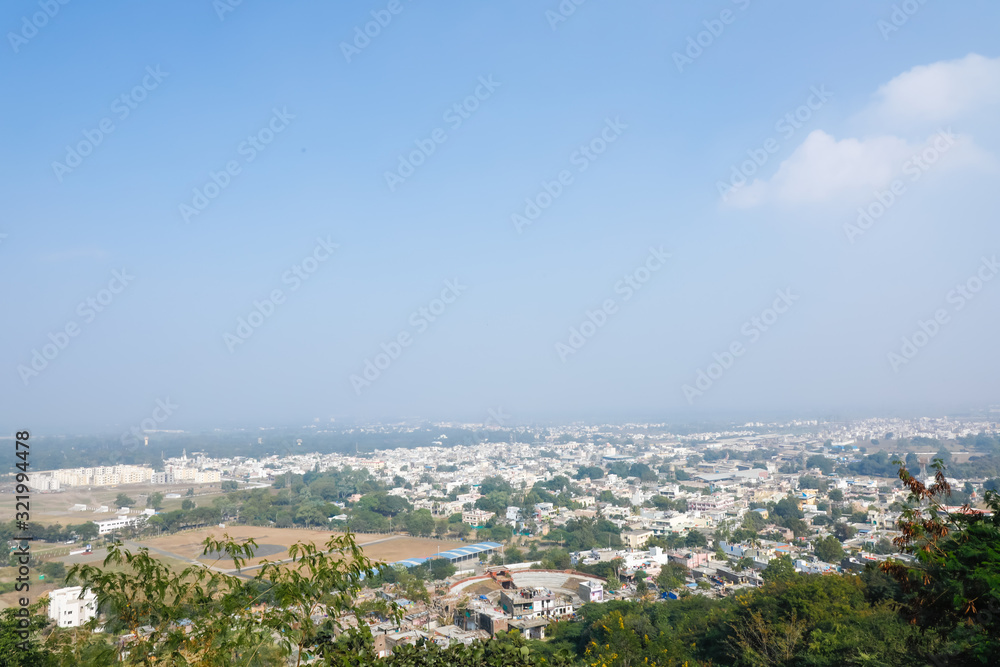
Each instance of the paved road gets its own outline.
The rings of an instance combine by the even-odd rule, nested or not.
[[[366,546],[388,541],[395,540],[404,536],[400,535],[392,535],[387,537],[363,543],[358,543],[362,548]]]

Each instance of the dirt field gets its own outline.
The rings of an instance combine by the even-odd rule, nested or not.
[[[500,586],[494,581],[490,579],[479,582],[465,588],[463,592],[473,596],[485,595],[500,590]]]
[[[197,560],[209,564],[215,563],[220,567],[230,567],[233,561],[202,557],[202,541],[210,535],[220,539],[225,532],[235,539],[253,538],[261,549],[261,555],[248,562],[252,566],[263,560],[277,561],[289,558],[287,547],[296,542],[310,542],[320,547],[334,532],[246,526],[228,526],[224,528],[215,528],[184,532],[141,541],[140,545],[150,547],[151,551],[161,556],[170,556],[183,561]],[[378,561],[393,562],[407,558],[424,557],[462,545],[462,542],[447,541],[396,535],[373,535],[359,534],[356,538],[368,557]]]
[[[80,564],[84,563],[94,565],[100,564],[108,554],[106,548],[95,548],[91,554],[79,554],[71,556],[63,556],[52,559],[63,563],[68,567],[75,564]]]
[[[31,583],[29,594],[32,602],[37,601],[41,596],[61,587],[63,585],[53,583],[51,584],[39,582],[36,575]],[[15,608],[19,607],[19,598],[24,597],[24,593],[15,591],[0,595],[0,608]]]
[[[415,538],[407,536],[379,536],[379,543],[372,543],[364,548],[366,555],[373,559],[388,562],[393,562],[409,558],[426,557],[461,546],[469,545],[463,542],[422,538]]]
[[[31,521],[46,524],[59,523],[63,525],[77,524],[97,519],[108,518],[110,514],[96,514],[90,511],[70,511],[70,507],[76,504],[83,504],[89,507],[107,505],[112,512],[116,509],[115,500],[118,493],[124,493],[136,501],[135,509],[145,509],[147,496],[154,492],[181,494],[181,498],[168,499],[163,502],[163,510],[168,511],[181,508],[187,489],[193,488],[195,493],[193,500],[200,506],[210,506],[213,499],[222,493],[218,484],[201,484],[184,483],[173,485],[124,485],[116,487],[92,488],[72,488],[56,493],[44,493],[35,491],[31,492]],[[10,496],[0,495],[0,502],[8,501],[13,505],[13,500]]]

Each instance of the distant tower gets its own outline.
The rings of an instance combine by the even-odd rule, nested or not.
[[[183,449],[182,450],[182,461],[186,463],[187,461],[186,452],[186,448],[185,448]]]
[[[148,446],[149,442],[149,438],[148,436],[144,436],[144,446]]]

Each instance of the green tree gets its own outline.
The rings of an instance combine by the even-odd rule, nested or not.
[[[33,606],[24,608],[27,616],[20,616],[20,608],[8,608],[0,611],[0,667],[42,666],[50,664],[47,653],[40,645],[40,631],[48,624],[48,620],[41,610],[43,602],[36,602]]]
[[[329,524],[328,517],[324,502],[317,500],[310,500],[301,504],[295,512],[295,522],[301,524],[308,526],[324,526]]]
[[[834,564],[840,563],[844,556],[844,552],[840,542],[835,536],[827,536],[815,542],[814,549],[815,556],[822,561]]]
[[[697,530],[690,530],[687,534],[684,540],[685,546],[692,548],[707,547],[707,539],[704,534]]]
[[[435,528],[435,520],[429,509],[420,509],[406,515],[404,521],[407,530],[411,535],[418,536],[430,536]]]
[[[499,476],[491,476],[482,480],[479,487],[480,494],[487,495],[495,491],[509,495],[513,493],[514,489],[506,480]]]
[[[456,566],[448,560],[444,558],[436,558],[430,561],[430,569],[433,580],[442,580],[454,575],[457,570]]]
[[[650,501],[657,510],[666,511],[675,509],[675,504],[673,500],[665,496],[659,495],[652,497]]]
[[[832,473],[834,469],[834,461],[824,456],[818,454],[809,457],[806,464],[808,468],[818,468],[822,471],[824,475],[828,475]]]
[[[154,492],[149,495],[147,499],[147,507],[155,509],[161,509],[164,497],[164,494],[161,492]]]
[[[576,479],[589,479],[593,480],[602,478],[604,476],[604,472],[602,468],[595,466],[587,466],[579,468],[575,476]]]
[[[766,582],[786,581],[796,576],[793,563],[790,557],[786,555],[779,558],[770,560],[768,565],[761,575]]]
[[[644,482],[655,482],[658,478],[657,474],[647,465],[643,463],[634,463],[629,469],[628,476],[638,478]]]
[[[49,582],[58,582],[64,579],[66,575],[66,569],[64,564],[59,561],[46,561],[39,566],[39,571],[44,575]]]
[[[99,529],[96,523],[91,522],[87,522],[74,526],[74,532],[83,540],[89,540],[96,539],[99,534]]]
[[[684,585],[689,574],[688,568],[682,564],[674,562],[667,562],[661,569],[655,580],[658,587],[664,591],[676,589]]]
[[[564,549],[558,548],[553,548],[546,551],[542,558],[542,563],[543,567],[551,569],[568,569],[571,564],[570,554]]]
[[[992,514],[972,512],[951,512],[946,508],[951,489],[944,473],[945,467],[942,459],[935,459],[932,464],[935,474],[934,484],[928,486],[912,476],[904,465],[899,467],[899,477],[909,492],[908,503],[896,525],[902,534],[894,542],[904,552],[916,558],[913,564],[890,559],[881,563],[881,569],[892,576],[900,585],[907,616],[920,627],[936,633],[949,644],[944,653],[951,664],[992,664],[1000,647],[1000,549],[1000,496],[994,491],[987,491],[985,501]]]
[[[115,503],[117,507],[132,507],[136,504],[136,500],[130,497],[124,492],[119,492],[116,497]]]
[[[798,506],[797,502],[792,498],[786,496],[778,501],[773,509],[772,514],[781,518],[795,518],[802,519],[804,515]]]
[[[848,524],[843,522],[839,522],[834,525],[833,534],[837,539],[843,542],[854,537],[856,533],[856,529]]]
[[[325,655],[333,650],[332,637],[342,631],[341,615],[353,610],[363,577],[377,574],[350,533],[331,537],[322,549],[307,541],[289,547],[290,563],[266,563],[249,579],[199,566],[189,566],[178,573],[151,556],[145,547],[134,553],[117,544],[111,545],[103,566],[74,564],[67,577],[96,593],[109,633],[133,632],[134,640],[119,646],[116,661],[126,665],[179,664],[195,665],[277,664],[276,659],[298,664],[309,655]],[[255,552],[256,544],[252,539],[239,543],[226,536],[221,540],[209,538],[204,541],[204,553],[224,553],[239,569]],[[398,610],[377,601],[373,603],[384,617],[399,618]],[[254,608],[260,600],[270,603],[262,608]]]
[[[845,665],[925,665],[929,663],[925,652],[922,660],[913,654],[926,649],[928,643],[895,612],[891,602],[874,605],[867,600],[865,585],[860,577],[797,575],[770,581],[749,595],[743,596],[725,620],[726,632],[722,642],[728,647],[726,660],[713,660],[713,664],[839,667]]]

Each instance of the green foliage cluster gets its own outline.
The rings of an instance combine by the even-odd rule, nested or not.
[[[864,457],[860,460],[847,465],[848,470],[854,474],[870,476],[887,477],[896,477],[898,470],[897,465],[893,463],[889,454],[884,451],[880,451]]]
[[[662,495],[652,496],[649,503],[658,510],[665,511],[669,511],[686,512],[688,508],[686,499],[681,499],[675,500]]]
[[[601,467],[595,466],[586,466],[584,467],[580,467],[575,476],[576,479],[589,479],[593,480],[600,479],[604,476],[604,471]]]
[[[806,465],[808,469],[816,468],[820,469],[824,475],[830,475],[834,470],[835,464],[833,460],[822,455],[817,454],[809,457],[806,462]]]
[[[829,482],[826,479],[812,475],[804,475],[799,478],[799,487],[803,489],[816,489],[820,491],[826,491],[829,486]]]
[[[99,532],[97,526],[92,521],[79,524],[71,524],[64,527],[60,524],[44,524],[29,522],[26,530],[18,529],[15,521],[0,523],[0,539],[3,543],[12,542],[19,536],[29,534],[39,541],[44,542],[60,543],[72,540],[90,540],[96,538]]]
[[[621,547],[623,543],[620,536],[622,530],[613,523],[605,519],[573,519],[568,521],[561,527],[552,529],[546,537],[548,541],[555,542],[570,551],[578,551],[596,548]]]
[[[814,553],[819,560],[833,564],[839,564],[844,557],[844,551],[842,545],[838,539],[831,534],[817,541],[814,545]]]

